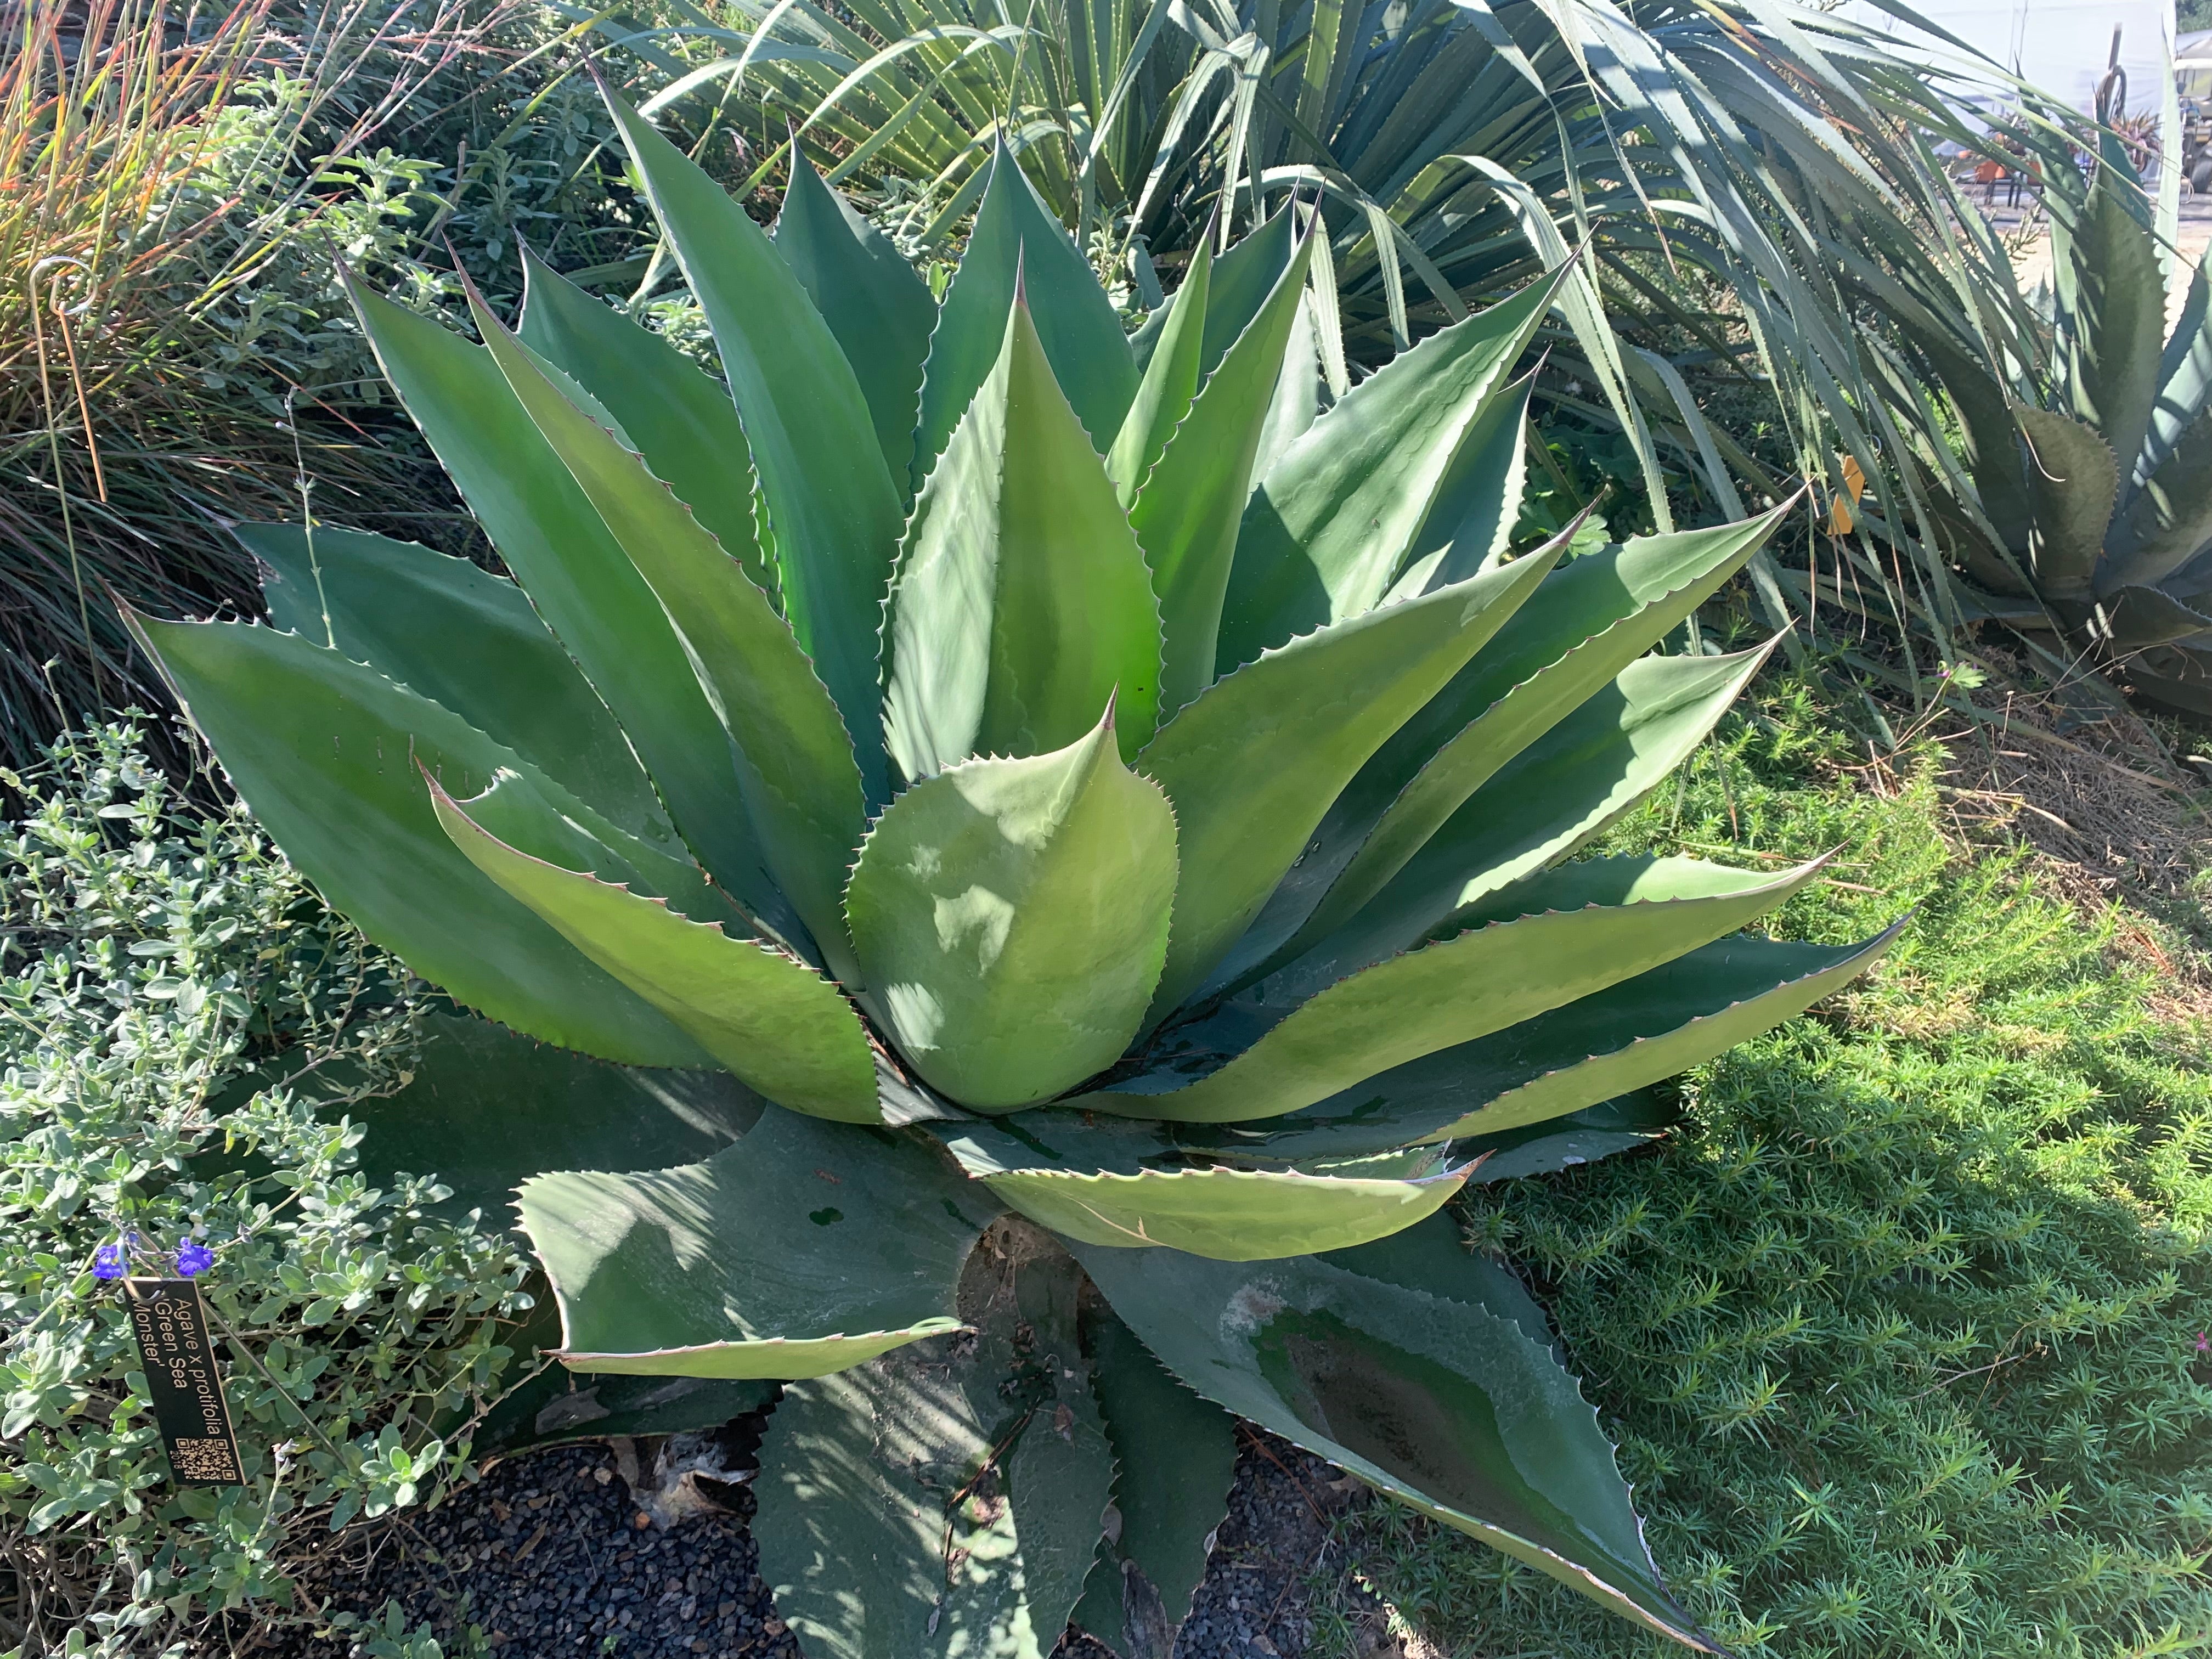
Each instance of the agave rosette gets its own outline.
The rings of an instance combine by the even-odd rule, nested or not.
[[[1287,215],[1191,272],[1170,306],[1134,337],[1016,167],[998,167],[944,302],[803,166],[771,238],[643,119],[616,109],[640,181],[714,329],[727,387],[539,264],[515,329],[476,305],[481,344],[362,290],[356,301],[387,374],[515,577],[333,526],[251,526],[276,625],[133,620],[249,803],[335,905],[466,1007],[375,1131],[471,1193],[508,1186],[556,1297],[566,1385],[534,1391],[507,1440],[660,1426],[774,1392],[756,1524],[765,1571],[810,1653],[1044,1653],[1071,1618],[1132,1654],[1165,1652],[1222,1510],[1240,1413],[1670,1636],[1703,1641],[1659,1582],[1599,1424],[1512,1279],[1465,1252],[1441,1207],[1470,1177],[1557,1167],[1648,1139],[1660,1122],[1635,1092],[1798,1012],[1880,953],[1742,936],[1814,872],[1744,872],[1679,858],[1565,861],[1690,753],[1762,659],[1646,654],[1761,544],[1776,516],[1562,557],[1561,544],[1509,558],[1528,383],[1512,373],[1553,291],[1547,282],[1425,339],[1321,412],[1302,245]]]

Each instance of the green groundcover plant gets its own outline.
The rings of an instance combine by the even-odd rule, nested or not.
[[[7,932],[0,1000],[0,1318],[9,1333],[0,1352],[0,1545],[11,1580],[0,1643],[25,1651],[157,1652],[223,1609],[287,1601],[298,1554],[349,1518],[432,1500],[461,1474],[465,1426],[511,1371],[528,1263],[506,1238],[448,1213],[447,1193],[423,1179],[369,1180],[356,1165],[362,1127],[345,1112],[410,1078],[417,1042],[403,970],[325,908],[241,808],[198,809],[145,760],[137,728],[119,724],[64,742],[45,766],[0,775],[20,805],[0,848],[0,920]],[[126,1262],[142,1273],[194,1270],[219,1327],[247,1485],[181,1492],[170,1485],[125,1310],[99,1274]]]
[[[721,1114],[645,1110],[612,1083],[543,1095],[465,1085],[410,1107],[409,1160],[507,1186],[559,1304],[559,1359],[594,1383],[540,1410],[533,1430],[703,1382],[784,1382],[763,1448],[757,1537],[781,1609],[817,1656],[1046,1651],[1071,1619],[1138,1653],[1164,1650],[1200,1575],[1243,1415],[1669,1637],[1707,1643],[1660,1584],[1605,1438],[1521,1291],[1463,1254],[1439,1211],[1482,1158],[1538,1169],[1638,1142],[1660,1119],[1626,1097],[1790,1016],[1866,969],[1895,936],[1829,948],[1741,936],[1820,867],[1742,872],[1692,859],[1564,860],[1659,783],[1708,732],[1765,655],[1645,655],[1757,550],[1781,514],[1563,556],[1569,538],[1510,559],[1528,383],[1510,374],[1557,290],[1558,273],[1422,342],[1321,412],[1311,356],[1291,349],[1312,250],[1287,210],[1191,276],[1135,338],[1017,166],[998,165],[943,301],[806,167],[796,171],[773,239],[647,122],[612,106],[637,179],[715,334],[727,392],[656,337],[537,266],[518,331],[474,301],[481,345],[361,289],[356,301],[385,370],[520,585],[419,549],[318,525],[251,528],[277,626],[131,619],[270,831],[338,908],[453,998],[515,1030],[628,1067],[724,1071]]]

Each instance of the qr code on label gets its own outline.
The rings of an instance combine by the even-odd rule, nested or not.
[[[232,1450],[228,1443],[217,1439],[179,1441],[173,1443],[172,1460],[176,1474],[182,1479],[233,1482],[239,1479]]]

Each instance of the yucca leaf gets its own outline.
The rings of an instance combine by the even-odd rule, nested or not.
[[[1189,270],[1175,296],[1155,314],[1160,324],[1134,398],[1107,457],[1107,470],[1122,507],[1127,510],[1189,408],[1200,381],[1200,348],[1212,260],[1209,244],[1202,242],[1195,251]]]
[[[799,280],[764,234],[715,182],[648,123],[610,94],[606,100],[654,211],[711,325],[748,439],[775,546],[785,615],[835,699],[852,737],[871,801],[887,799],[889,785],[881,769],[878,638],[883,596],[901,526],[900,496],[883,461],[873,418],[852,365]]]
[[[1595,1415],[1553,1356],[1514,1322],[1518,1305],[1484,1306],[1482,1282],[1471,1275],[1462,1298],[1449,1299],[1312,1258],[1243,1267],[1163,1250],[1111,1250],[1079,1243],[1074,1252],[1115,1310],[1176,1375],[1206,1397],[1336,1463],[1374,1486],[1548,1573],[1638,1623],[1698,1647],[1710,1647],[1661,1586]]]
[[[704,1051],[661,1014],[579,954],[539,917],[483,879],[441,830],[416,767],[471,793],[489,787],[503,769],[528,780],[535,769],[456,715],[331,649],[249,623],[174,623],[125,614],[195,724],[219,753],[233,782],[275,841],[335,908],[455,1000],[541,1039],[628,1064],[688,1067],[707,1062]]]
[[[1136,495],[1130,521],[1150,567],[1159,602],[1163,647],[1161,709],[1169,714],[1194,700],[1213,679],[1224,599],[1253,482],[1254,466],[1302,298],[1312,243],[1302,244],[1253,321],[1213,368]]]
[[[526,299],[515,332],[522,343],[569,377],[617,422],[623,437],[761,588],[774,595],[779,585],[773,553],[762,545],[748,441],[730,393],[667,341],[619,314],[556,272],[525,249]]]
[[[924,488],[902,550],[885,623],[888,676],[884,721],[891,753],[909,781],[927,778],[975,754],[1033,755],[1065,747],[1090,730],[1112,697],[1125,748],[1133,754],[1154,729],[1159,681],[1159,615],[1143,556],[1102,463],[1054,379],[1029,307],[1018,296],[1003,319],[998,363],[979,389]]]
[[[2063,414],[2018,404],[2014,416],[2027,442],[2027,493],[2032,516],[2028,550],[2030,567],[2039,590],[2048,599],[2078,604],[2087,603],[2117,496],[2119,471],[2113,451],[2094,428]]]
[[[1007,315],[1019,288],[1024,290],[1052,372],[1097,453],[1110,447],[1137,393],[1139,374],[1118,318],[1085,260],[1043,205],[1017,162],[1002,149],[995,155],[973,228],[939,317],[924,380],[915,475],[917,492],[1002,351]]]
[[[1128,1659],[1170,1659],[1175,1632],[1187,1616],[1206,1565],[1210,1543],[1224,1515],[1237,1457],[1235,1420],[1214,1403],[1201,1398],[1168,1371],[1109,1308],[1101,1303],[1085,1321],[1093,1360],[1093,1386],[1116,1467],[1112,1503],[1120,1522],[1119,1536],[1103,1541],[1074,1621],[1114,1644]]]
[[[1379,958],[1391,939],[1362,934],[1357,947],[1333,955],[1286,969],[1287,998],[1340,968],[1351,972],[1296,1006],[1217,1072],[1176,1088],[1170,1073],[1115,1091],[1079,1097],[1085,1108],[1178,1122],[1231,1122],[1275,1116],[1315,1104],[1381,1072],[1502,1030],[1620,982],[1741,928],[1784,902],[1818,871],[1815,863],[1774,878],[1725,872],[1735,880],[1688,897],[1634,901],[1482,926],[1480,911],[1457,908],[1428,919],[1437,932],[1466,924],[1473,930],[1426,939],[1416,933],[1404,955]]]
[[[960,1269],[990,1214],[932,1147],[889,1131],[860,1132],[771,1108],[738,1143],[701,1164],[634,1174],[585,1171],[541,1176],[523,1184],[518,1203],[523,1225],[551,1281],[563,1322],[560,1358],[577,1370],[718,1377],[808,1377],[858,1364],[900,1345],[958,1328],[955,1299]]]
[[[1222,617],[1216,671],[1227,672],[1324,623],[1363,613],[1378,603],[1398,578],[1470,425],[1497,392],[1549,307],[1557,276],[1431,336],[1353,389],[1309,428],[1261,481],[1244,514]]]
[[[879,1121],[873,1057],[858,1015],[833,983],[769,943],[732,937],[719,926],[690,919],[659,899],[520,850],[477,823],[471,813],[433,782],[432,802],[444,831],[479,870],[550,923],[577,950],[660,1011],[722,1065],[765,1097],[795,1111],[860,1124]]]
[[[523,406],[658,599],[733,748],[742,798],[772,877],[802,921],[834,975],[857,989],[861,982],[846,936],[840,902],[844,878],[865,825],[865,799],[852,742],[832,698],[768,597],[640,457],[574,404],[546,378],[472,291],[470,300],[479,332]]]
[[[1112,1456],[1091,1395],[1076,1324],[1080,1275],[1062,1255],[1036,1258],[994,1249],[995,1231],[971,1260],[960,1300],[978,1335],[962,1346],[905,1350],[854,1370],[787,1389],[763,1438],[754,1532],[778,1609],[821,1659],[876,1659],[884,1655],[1045,1659],[1060,1634],[1095,1553],[1113,1475]]]
[[[1762,665],[1773,647],[1767,646],[1720,658],[1645,658],[1631,664],[1614,681],[1527,747],[1471,796],[1364,907],[1312,950],[1314,954],[1362,950],[1351,935],[1395,939],[1414,937],[1435,919],[1569,854],[1628,811],[1690,756]]]
[[[674,830],[619,726],[514,583],[429,548],[325,525],[238,524],[232,531],[264,567],[264,593],[274,624],[339,652],[466,719],[624,829],[657,839],[672,840]]]
[[[1156,1024],[1201,983],[1258,912],[1341,789],[1388,737],[1476,653],[1544,579],[1559,550],[1546,556],[1531,556],[1448,588],[1330,624],[1217,681],[1166,725],[1135,763],[1164,788],[1176,812],[1181,875],[1169,957],[1151,1015]]]
[[[1418,1160],[1419,1172],[1402,1178],[1373,1178],[1215,1167],[1095,1169],[1066,1159],[1052,1150],[1053,1128],[1040,1135],[977,1125],[938,1126],[937,1133],[970,1176],[988,1186],[1010,1207],[1055,1232],[1096,1245],[1122,1248],[1163,1247],[1225,1260],[1252,1261],[1343,1248],[1384,1236],[1436,1211],[1460,1189],[1468,1170],[1434,1155]]]
[[[915,786],[894,803],[868,836],[853,875],[846,902],[862,967],[900,1047],[929,1083],[968,1107],[1006,1110],[1052,1097],[1114,1062],[1138,1029],[1164,960],[1177,872],[1176,820],[1158,787],[1121,764],[1111,714],[1070,747],[1034,758],[971,760]]]
[[[742,814],[732,811],[738,785],[725,736],[656,599],[515,397],[486,349],[353,283],[350,296],[386,374],[532,605],[611,711],[657,786],[679,831],[717,879],[754,914],[781,921],[788,916]]]
[[[787,190],[774,234],[775,246],[805,289],[852,366],[867,404],[890,477],[904,494],[908,485],[924,366],[938,313],[929,289],[895,247],[823,180],[803,154],[794,152]]]

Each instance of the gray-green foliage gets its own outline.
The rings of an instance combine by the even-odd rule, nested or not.
[[[507,1375],[526,1264],[501,1235],[425,1213],[446,1194],[426,1178],[371,1182],[356,1167],[361,1130],[344,1109],[407,1079],[416,1043],[404,971],[326,911],[240,807],[198,808],[145,761],[135,727],[115,725],[62,743],[45,765],[0,776],[21,803],[0,848],[0,923],[7,929],[0,1008],[0,1221],[9,1243],[0,1257],[0,1388],[5,1391],[0,1510],[21,1622],[0,1638],[40,1653],[76,1629],[105,1652],[164,1646],[219,1609],[287,1600],[288,1558],[347,1519],[431,1500],[465,1472],[465,1425]],[[120,1298],[90,1272],[96,1249],[136,1233],[145,1272],[190,1238],[216,1252],[203,1280],[210,1309],[240,1339],[222,1345],[248,1485],[179,1492],[169,1482]]]
[[[2048,357],[2039,362],[1997,352],[2002,371],[1926,322],[1914,332],[1957,416],[1969,486],[1953,469],[1937,514],[1968,576],[1984,589],[1976,609],[2029,629],[2057,628],[2120,670],[2140,693],[2163,706],[2203,716],[2212,708],[2212,290],[2205,270],[2196,272],[2171,333],[2166,328],[2167,277],[2152,204],[2118,140],[2110,137],[2086,198],[2054,232],[2056,293]]]
[[[1563,569],[1564,541],[1507,557],[1528,389],[1513,371],[1566,277],[1558,270],[1405,351],[1323,410],[1301,311],[1319,240],[1286,211],[1192,275],[1152,334],[1134,336],[1010,155],[996,161],[942,305],[818,179],[796,179],[773,239],[657,128],[611,99],[636,177],[714,334],[728,396],[670,346],[536,266],[517,326],[471,291],[478,345],[357,285],[356,302],[383,366],[515,578],[327,526],[256,528],[276,627],[131,618],[258,814],[331,902],[462,1004],[584,1056],[725,1081],[734,1109],[703,1147],[664,1113],[629,1138],[636,1077],[572,1060],[601,1085],[538,1097],[465,1066],[400,1154],[428,1164],[507,1125],[504,1175],[560,1305],[562,1361],[607,1391],[628,1377],[794,1384],[764,1444],[760,1543],[787,1616],[821,1654],[1048,1650],[1074,1609],[1196,1581],[1206,1532],[1164,1522],[1158,1547],[1115,1553],[1103,1496],[1145,1451],[1143,1425],[1096,1408],[1130,1358],[1115,1320],[1208,1407],[1185,1424],[1202,1462],[1224,1448],[1233,1411],[1265,1422],[1658,1631],[1698,1641],[1655,1575],[1597,1421],[1555,1358],[1495,1310],[1435,1214],[1505,1133],[1526,1168],[1642,1139],[1607,1103],[1790,1015],[1878,959],[1894,932],[1826,951],[1735,938],[1814,876],[1666,859],[1564,864],[1690,754],[1765,657],[1646,654],[1756,551],[1781,515],[1589,550]]]

